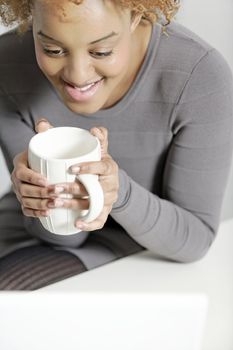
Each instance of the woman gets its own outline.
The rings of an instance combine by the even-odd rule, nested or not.
[[[67,260],[76,258],[70,265],[76,267],[74,272],[70,266],[67,275],[84,271],[145,248],[150,250],[155,256],[181,262],[193,262],[204,256],[213,242],[217,232],[222,202],[230,166],[232,150],[232,126],[233,92],[231,71],[222,56],[213,48],[189,30],[171,20],[179,7],[176,0],[135,1],[131,0],[33,1],[0,0],[1,16],[5,24],[20,23],[21,37],[14,30],[0,38],[1,99],[0,104],[0,141],[12,178],[14,193],[7,194],[2,200],[1,228],[2,254],[2,270],[5,274],[3,288],[9,288],[9,267],[20,249],[13,253],[8,251],[21,247],[22,256],[33,249],[41,263],[44,252],[56,260],[63,254]],[[98,175],[104,192],[105,204],[103,211],[96,220],[88,224],[78,220],[75,225],[83,231],[68,237],[51,234],[40,225],[38,217],[48,215],[51,207],[88,208],[88,200],[83,198],[87,193],[80,183],[49,186],[44,178],[27,167],[27,148],[30,138],[37,132],[42,132],[52,126],[65,126],[87,128],[100,139],[102,147],[102,158],[100,162],[84,164],[73,169],[73,173],[92,173]],[[36,282],[13,287],[33,289],[65,276],[52,276],[46,283]],[[65,200],[60,197],[65,193],[73,194],[73,199]]]

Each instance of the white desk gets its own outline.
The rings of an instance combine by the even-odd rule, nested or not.
[[[217,237],[209,252],[203,259],[198,262],[190,264],[184,264],[174,263],[156,260],[150,252],[142,252],[116,261],[109,264],[57,283],[42,289],[45,291],[62,291],[66,292],[83,291],[93,291],[118,292],[150,291],[156,293],[205,293],[209,299],[209,309],[204,340],[203,350],[233,350],[233,219],[222,223]]]

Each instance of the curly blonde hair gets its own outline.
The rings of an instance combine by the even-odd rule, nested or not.
[[[160,21],[164,27],[169,24],[171,20],[177,12],[180,6],[180,0],[111,0],[116,2],[122,9],[126,8],[138,13],[142,14],[143,18],[148,20],[153,23]],[[36,0],[0,0],[0,19],[3,25],[8,26],[18,25],[18,32],[22,34],[27,30],[31,22],[32,14],[33,2]],[[85,0],[66,0],[79,5]],[[48,3],[56,2],[56,0],[41,0]],[[62,8],[61,4],[61,0],[59,0],[58,7]]]

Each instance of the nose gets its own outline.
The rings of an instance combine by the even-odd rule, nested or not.
[[[69,57],[64,68],[63,69],[63,76],[66,81],[71,82],[75,85],[80,86],[84,86],[89,83],[92,82],[96,75],[95,70],[92,63],[90,61],[88,57],[84,55],[75,55]]]

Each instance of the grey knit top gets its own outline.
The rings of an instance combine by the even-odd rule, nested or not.
[[[219,223],[222,202],[230,167],[232,151],[233,130],[233,87],[231,70],[221,54],[192,32],[176,22],[171,22],[167,30],[168,36],[163,34],[159,24],[154,25],[146,56],[138,74],[127,94],[113,107],[88,115],[75,114],[66,107],[57,93],[38,67],[35,57],[32,33],[28,32],[21,38],[12,31],[0,36],[0,141],[10,172],[13,168],[12,161],[14,156],[26,148],[34,132],[35,121],[44,115],[54,126],[75,126],[88,129],[94,126],[105,126],[109,131],[109,152],[119,166],[120,188],[118,198],[102,231],[115,227],[116,233],[125,230],[130,237],[140,245],[160,256],[177,261],[187,262],[197,260],[205,254],[215,238]],[[25,229],[32,235],[46,241],[59,245],[74,247],[78,245],[80,233],[68,237],[55,235],[44,230],[38,219],[24,217]]]

